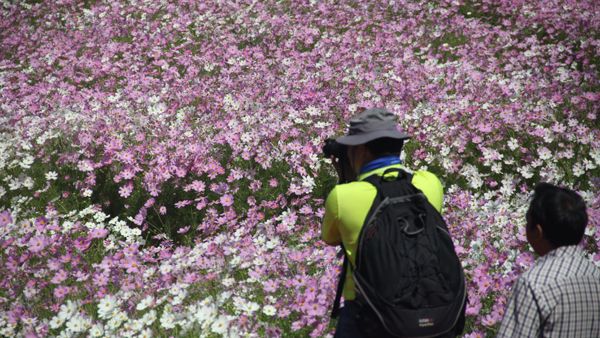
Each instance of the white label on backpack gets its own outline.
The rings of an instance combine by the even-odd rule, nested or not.
[[[434,320],[431,318],[421,318],[423,319],[419,319],[419,326],[422,327],[433,326],[434,324]]]

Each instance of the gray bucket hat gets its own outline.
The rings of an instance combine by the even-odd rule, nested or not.
[[[372,108],[362,112],[351,119],[349,129],[348,135],[338,138],[336,141],[341,144],[351,146],[364,144],[375,139],[386,137],[404,140],[412,137],[398,130],[395,114],[381,108]]]

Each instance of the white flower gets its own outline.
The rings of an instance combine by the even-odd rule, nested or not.
[[[117,306],[118,305],[116,297],[112,295],[108,295],[103,298],[98,304],[98,312],[99,316],[103,319],[107,319],[111,317],[115,314],[113,311]]]
[[[89,332],[90,332],[90,336],[95,337],[99,337],[103,335],[104,333],[104,325],[101,324],[103,323],[97,323],[93,325]]]
[[[60,327],[65,324],[66,320],[57,315],[58,316],[54,316],[50,322],[49,325],[52,329],[56,329]]]
[[[219,316],[215,322],[211,325],[211,329],[213,333],[219,334],[223,334],[227,332],[228,326],[228,322],[227,317],[223,315],[219,315]]]
[[[84,321],[82,317],[78,315],[76,315],[68,321],[66,325],[67,329],[77,333],[82,332],[86,330],[86,328],[83,324]]]
[[[156,311],[153,309],[148,312],[149,313],[144,314],[144,315],[141,320],[143,320],[144,321],[146,325],[151,325],[156,319]]]
[[[552,157],[552,153],[549,149],[545,147],[542,147],[538,149],[538,152],[540,159],[545,160],[547,160],[551,158]]]
[[[140,303],[137,304],[136,309],[136,310],[141,311],[153,305],[154,299],[151,295],[148,295],[147,297],[143,299]]]
[[[160,272],[164,275],[171,273],[173,269],[171,265],[167,264],[162,264],[160,268]]]
[[[163,103],[159,103],[155,108],[155,112],[158,114],[161,114],[165,112],[167,110],[167,106]]]
[[[24,177],[21,182],[23,186],[29,189],[32,189],[34,186],[34,182],[32,178],[30,177]]]
[[[314,185],[314,180],[312,177],[308,176],[304,176],[302,179],[302,186],[308,188],[312,188]]]
[[[306,111],[309,115],[314,116],[319,115],[319,109],[315,107],[311,106],[309,106],[306,110]]]
[[[0,186],[0,198],[6,194],[6,188],[5,188],[2,186]]]
[[[266,244],[266,246],[268,249],[272,249],[278,246],[280,242],[279,238],[275,236],[276,237],[271,238]]]
[[[215,318],[217,314],[217,310],[216,305],[212,304],[213,305],[207,305],[202,308],[198,311],[196,312],[195,316],[199,323],[202,323],[206,321],[210,322],[213,318]]]
[[[596,231],[596,227],[592,224],[588,224],[585,229],[585,235],[588,236],[592,236]]]
[[[142,330],[141,330],[138,336],[140,338],[151,338],[153,334],[151,329],[150,328],[146,328]]]
[[[9,187],[10,190],[16,190],[20,188],[21,186],[21,181],[17,178],[15,178],[10,180]]]
[[[268,316],[272,316],[276,314],[277,312],[277,311],[275,307],[271,305],[265,305],[263,308],[263,313]]]
[[[255,303],[256,302],[249,301],[249,302],[245,304],[244,310],[250,315],[256,311],[260,308],[259,304]]]
[[[164,311],[160,319],[161,326],[167,329],[171,329],[175,327],[176,322],[176,318],[174,314],[168,311]]]
[[[89,189],[85,189],[82,194],[85,197],[90,197],[92,195],[93,191]]]
[[[119,328],[122,323],[123,322],[119,319],[120,318],[116,316],[111,318],[110,318],[106,324],[107,328],[112,331],[114,331]]]
[[[587,159],[583,159],[583,165],[586,171],[587,170],[592,170],[596,168],[596,165],[591,161]]]
[[[158,96],[152,96],[148,98],[148,102],[152,104],[156,104],[157,103],[160,101],[160,97]]]
[[[533,177],[534,173],[533,169],[530,165],[526,165],[522,167],[517,169],[517,171],[521,173],[524,178],[528,179],[532,177]]]
[[[519,147],[518,140],[514,138],[511,138],[508,143],[509,148],[513,151],[517,149]]]
[[[500,174],[502,171],[502,164],[499,162],[495,162],[491,167],[491,171]]]
[[[30,168],[32,163],[33,163],[34,159],[34,157],[30,155],[29,155],[25,157],[20,164],[21,167],[26,168]]]
[[[584,174],[585,173],[584,168],[580,165],[582,164],[577,163],[573,166],[573,170],[572,171],[574,175],[578,177]]]

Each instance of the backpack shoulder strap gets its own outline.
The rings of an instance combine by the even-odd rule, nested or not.
[[[336,294],[331,314],[331,318],[338,318],[340,311],[340,303],[347,272],[348,266],[348,258],[345,253],[345,249],[342,242],[340,245],[341,249],[340,253],[343,254],[343,264],[342,269],[340,273],[337,287]]]
[[[398,191],[397,186],[386,184],[392,182],[406,182],[409,186],[414,187],[412,184],[413,175],[402,169],[398,168],[389,168],[380,176],[376,174],[367,177],[362,181],[368,182],[374,186],[377,190],[377,194],[381,201],[388,197],[392,197],[397,195]],[[386,176],[386,174],[396,172],[398,173],[396,177],[392,176]]]

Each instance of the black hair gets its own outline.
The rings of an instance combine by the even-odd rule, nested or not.
[[[387,137],[379,138],[368,142],[364,144],[369,151],[375,158],[379,158],[389,156],[398,156],[399,158],[404,142],[404,140]]]
[[[561,246],[576,245],[580,243],[583,237],[588,221],[588,216],[585,202],[581,196],[572,190],[555,186],[547,183],[540,183],[534,189],[534,193],[527,212],[530,218],[531,228],[539,224],[545,234],[545,236],[556,249]]]

